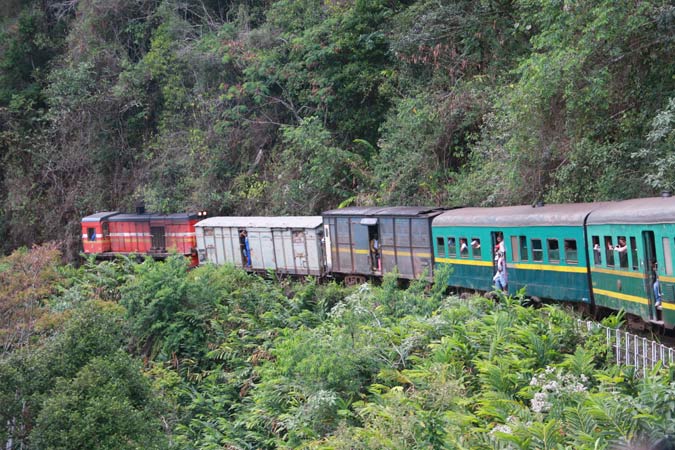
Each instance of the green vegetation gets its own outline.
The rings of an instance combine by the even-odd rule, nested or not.
[[[60,265],[54,247],[37,247],[0,259],[0,287],[22,285],[29,276],[36,289],[26,289],[24,298],[8,306],[0,324],[4,345],[0,358],[0,441],[4,448],[57,449],[88,448],[92,442],[109,449],[264,449],[287,448],[322,449],[607,449],[675,433],[675,380],[671,371],[657,369],[644,379],[635,378],[632,368],[612,366],[603,334],[587,334],[577,329],[575,317],[558,307],[529,308],[521,306],[521,296],[494,301],[479,297],[464,299],[445,295],[442,283],[418,282],[401,291],[392,275],[379,286],[365,285],[349,288],[329,283],[266,280],[231,267],[204,266],[189,271],[184,258],[137,263],[125,260],[73,267]],[[26,339],[8,339],[18,329]],[[607,324],[618,325],[620,317],[611,317]],[[15,321],[30,314],[39,319]]]
[[[67,258],[73,259],[79,251],[79,218],[98,210],[130,210],[139,200],[158,213],[206,209],[213,215],[270,214],[312,214],[344,204],[375,205],[389,204],[482,205],[529,204],[540,198],[549,202],[604,200],[643,196],[675,187],[673,145],[673,106],[675,91],[675,7],[666,0],[499,1],[357,0],[346,2],[307,0],[252,1],[192,0],[89,0],[50,2],[0,0],[0,237],[5,255],[22,245],[59,240]]]

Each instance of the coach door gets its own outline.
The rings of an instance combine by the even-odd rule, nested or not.
[[[657,261],[656,254],[654,231],[642,231],[643,249],[643,278],[646,296],[648,300],[649,317],[652,321],[660,316],[655,308],[655,302],[653,286],[651,280],[652,261]]]
[[[506,262],[506,244],[504,241],[504,235],[502,231],[491,231],[491,237],[492,245],[490,249],[492,262],[493,266],[493,273],[497,273],[497,251],[499,247],[504,253],[504,257]],[[469,250],[472,251],[472,249]]]

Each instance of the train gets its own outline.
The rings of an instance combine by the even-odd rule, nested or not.
[[[339,279],[348,284],[358,284],[394,272],[401,280],[432,279],[440,266],[453,266],[446,284],[458,289],[488,292],[494,289],[498,258],[501,251],[508,277],[507,294],[525,289],[529,297],[545,300],[571,302],[589,310],[623,311],[651,326],[672,330],[675,326],[675,198],[668,194],[656,197],[609,202],[562,204],[544,204],[498,207],[460,207],[456,208],[405,206],[381,207],[349,207],[325,211],[320,216],[242,217],[206,217],[204,212],[166,215],[146,214],[97,213],[82,219],[83,253],[106,257],[118,254],[147,254],[162,258],[175,251],[190,258],[191,264],[231,264],[251,272]]]

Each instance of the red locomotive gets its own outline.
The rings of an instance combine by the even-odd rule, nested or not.
[[[190,258],[192,266],[198,264],[196,248],[195,224],[206,216],[206,212],[192,213],[181,213],[164,215],[160,214],[147,213],[140,207],[135,214],[125,214],[117,212],[100,212],[83,218],[81,222],[84,254],[94,254],[101,258],[110,258],[116,255],[147,254],[159,259],[166,258],[170,253],[175,252]]]

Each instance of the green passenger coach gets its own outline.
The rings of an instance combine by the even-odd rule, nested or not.
[[[672,328],[675,323],[675,276],[673,264],[675,230],[675,199],[669,196],[621,201],[609,204],[595,211],[589,216],[587,224],[587,247],[591,256],[592,287],[596,305],[615,310],[622,309],[641,318],[645,321]],[[652,261],[657,263],[655,267],[659,282],[662,299],[661,305],[657,305],[653,286]]]
[[[450,264],[454,267],[448,285],[481,290],[490,290],[494,287],[493,276],[496,270],[495,252],[500,246],[505,252],[508,281],[508,290],[511,294],[525,286],[528,295],[557,300],[590,303],[591,299],[587,252],[585,246],[584,224],[591,211],[603,204],[573,204],[487,208],[465,208],[447,211],[435,218],[432,224],[432,234],[436,264]]]

